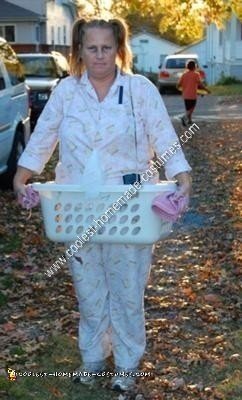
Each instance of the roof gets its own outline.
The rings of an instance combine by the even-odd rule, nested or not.
[[[185,46],[179,51],[176,53],[183,52],[184,50],[188,50],[190,48],[203,42],[205,42],[206,38],[202,38],[204,39],[201,39],[189,44],[190,45]]]
[[[24,8],[8,2],[4,0],[1,0],[1,8],[0,21],[6,20],[10,20],[14,23],[14,20],[21,20],[25,19],[38,20],[41,16],[41,15],[28,10]]]
[[[196,54],[192,54],[180,53],[178,54],[168,55],[167,57],[176,59],[181,58],[198,58],[198,55]]]
[[[174,42],[170,41],[165,38],[164,38],[158,34],[153,33],[149,32],[148,32],[144,30],[144,31],[135,32],[131,37],[131,39],[132,39],[139,36],[143,35],[147,35],[157,39],[160,40],[164,41],[171,45],[179,47],[181,47],[180,45]]]

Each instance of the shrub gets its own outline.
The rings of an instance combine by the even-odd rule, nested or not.
[[[220,85],[229,85],[233,84],[242,83],[242,81],[238,80],[237,78],[232,76],[228,76],[222,75],[218,82],[215,84]]]

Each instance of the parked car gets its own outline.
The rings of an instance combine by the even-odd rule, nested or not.
[[[17,161],[25,147],[30,135],[29,99],[28,92],[24,82],[24,74],[21,66],[14,51],[4,38],[0,38],[0,184],[2,188],[11,188],[14,175],[16,171]]]
[[[69,73],[69,66],[65,57],[60,53],[54,51],[46,54],[42,53],[22,53],[17,55],[22,64],[26,78],[26,83],[30,89],[31,113],[31,128],[33,129],[39,116],[43,109],[53,89],[58,83],[60,79],[66,77]]]
[[[185,70],[186,68],[186,64],[188,60],[194,60],[197,65],[197,70],[199,73],[203,82],[205,82],[205,71],[200,68],[199,63],[198,54],[176,54],[174,55],[169,55],[165,57],[158,75],[158,87],[161,94],[166,93],[168,89],[176,90],[176,85],[179,79]]]

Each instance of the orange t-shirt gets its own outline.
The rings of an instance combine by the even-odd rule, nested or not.
[[[199,73],[195,71],[187,70],[189,71],[184,72],[179,81],[178,85],[182,87],[182,95],[184,99],[196,99],[197,97],[197,90],[198,86],[201,82],[201,79]]]

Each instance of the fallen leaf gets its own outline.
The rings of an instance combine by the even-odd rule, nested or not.
[[[206,294],[208,295],[204,295],[204,301],[210,304],[215,305],[221,305],[221,297],[215,294]]]
[[[3,330],[6,332],[10,332],[15,330],[16,328],[16,324],[14,324],[14,323],[10,321],[4,324],[3,325]]]
[[[185,386],[185,382],[183,378],[176,378],[172,380],[171,385],[171,389],[175,391],[176,390],[184,387]]]

